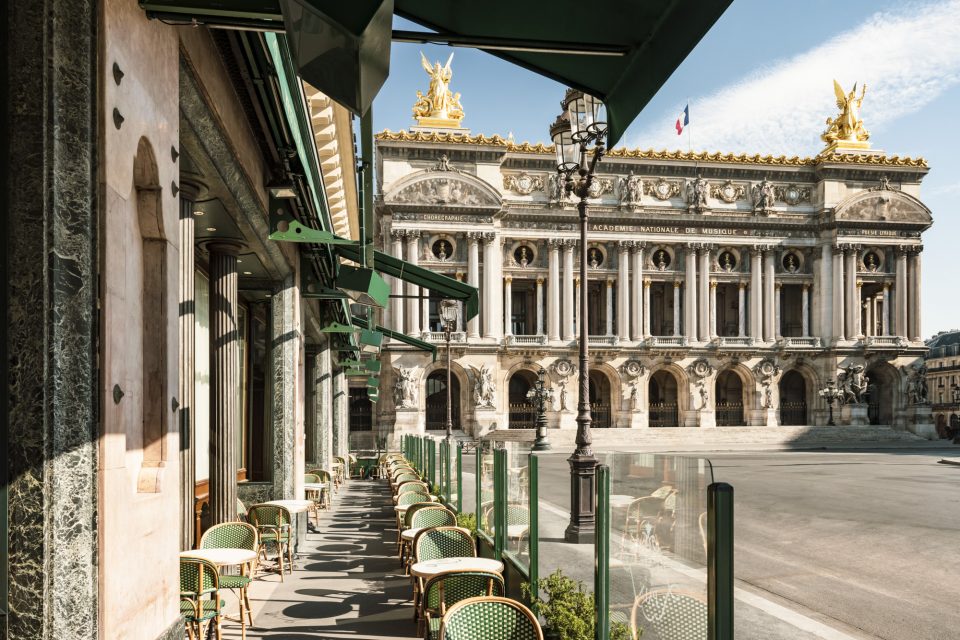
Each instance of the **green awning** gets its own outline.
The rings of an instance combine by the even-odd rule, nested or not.
[[[477,316],[479,312],[479,294],[477,288],[425,268],[414,265],[379,251],[374,251],[374,268],[383,273],[400,279],[406,282],[432,290],[447,298],[463,301],[465,321]],[[343,245],[338,245],[334,248],[339,255],[348,260],[360,263],[360,251],[357,246]]]
[[[451,2],[447,0],[395,0],[395,13],[438,33],[438,37],[426,41],[443,42],[443,35],[451,36],[450,42],[472,44],[498,57],[603,99],[608,110],[609,146],[616,144],[625,130],[728,7],[732,0],[648,0],[628,2],[621,0],[595,0],[586,7],[577,0],[553,0],[547,4],[509,0],[486,0],[482,2]],[[524,41],[540,51],[522,51]],[[484,40],[495,48],[483,48]],[[544,52],[555,47],[556,53]]]
[[[411,346],[430,352],[434,361],[436,360],[437,352],[437,347],[430,343],[399,333],[378,325],[373,326],[364,318],[353,316],[352,319],[353,324],[359,327],[373,329],[390,338]]]

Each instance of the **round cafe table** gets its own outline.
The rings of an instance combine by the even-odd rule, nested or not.
[[[257,559],[257,554],[255,551],[241,548],[212,548],[208,549],[202,549],[183,551],[179,553],[179,557],[192,558],[198,558],[206,560],[220,567],[224,566],[243,565],[253,562]]]
[[[411,567],[411,575],[423,578],[428,578],[449,571],[483,571],[501,573],[503,569],[503,563],[494,559],[471,557],[455,557],[436,559],[414,563]]]
[[[402,539],[406,541],[411,542],[415,539],[416,535],[421,531],[431,527],[417,527],[415,528],[411,528],[404,530],[401,534]]]
[[[633,502],[634,498],[633,496],[622,494],[614,494],[609,496],[609,503],[611,508],[621,508],[629,506]]]
[[[407,510],[411,505],[398,505],[394,507],[395,511],[402,516]],[[439,498],[436,496],[430,495],[431,502],[438,502]],[[414,503],[417,504],[424,504],[422,503]]]
[[[302,513],[306,512],[313,507],[313,502],[309,500],[275,500],[262,503],[263,504],[281,506],[286,508],[291,514]]]
[[[324,490],[328,489],[328,485],[325,483],[304,483],[305,490]]]

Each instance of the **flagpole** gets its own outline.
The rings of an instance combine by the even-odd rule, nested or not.
[[[692,153],[692,139],[691,128],[692,120],[690,120],[690,124],[687,125],[688,137],[688,152]],[[688,96],[687,105],[687,117],[689,121],[689,110],[690,100]]]

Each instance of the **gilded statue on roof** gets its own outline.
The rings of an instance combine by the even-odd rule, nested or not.
[[[421,65],[430,78],[427,95],[417,90],[417,101],[413,108],[413,114],[420,126],[435,127],[459,127],[464,114],[460,101],[460,93],[451,93],[449,86],[452,76],[452,70],[451,65],[454,53],[451,53],[445,65],[441,66],[439,61],[431,64],[421,51]]]
[[[869,132],[864,128],[862,119],[860,117],[860,110],[866,89],[866,84],[862,85],[859,98],[856,94],[857,86],[855,83],[849,94],[845,92],[838,82],[834,79],[834,88],[837,106],[841,112],[834,118],[826,118],[827,129],[821,136],[822,140],[826,142],[833,148],[868,148]]]

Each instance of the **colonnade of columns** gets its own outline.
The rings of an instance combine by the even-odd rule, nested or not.
[[[812,283],[805,281],[780,282],[777,278],[777,250],[772,244],[743,247],[742,259],[750,261],[743,280],[737,280],[737,335],[768,343],[781,338],[784,319],[783,299],[789,285],[801,288],[799,332],[803,337],[815,335],[841,341],[876,335],[894,335],[920,341],[920,246],[906,246],[895,249],[895,283],[881,282],[882,290],[863,297],[861,273],[862,248],[857,245],[824,242],[820,248],[819,268]],[[596,275],[606,285],[599,303],[606,309],[604,332],[624,342],[641,341],[651,336],[651,278],[644,275],[645,241],[624,240],[616,242],[616,272]],[[502,236],[497,231],[464,233],[467,245],[467,283],[481,288],[481,315],[466,322],[467,337],[497,340],[513,332],[513,281],[503,274]],[[718,336],[717,290],[722,281],[713,274],[717,246],[705,243],[689,243],[684,247],[682,275],[674,283],[674,334],[693,342],[707,342]],[[574,341],[576,334],[576,304],[579,288],[576,239],[548,239],[545,244],[547,255],[547,275],[536,277],[536,322],[526,326],[552,341]],[[421,299],[418,286],[393,281],[393,294],[406,293],[406,303],[396,298],[391,305],[394,328],[416,335],[426,328],[428,308],[426,298]],[[416,265],[420,255],[420,232],[416,230],[393,230],[393,255]],[[816,295],[816,308],[810,295]]]

